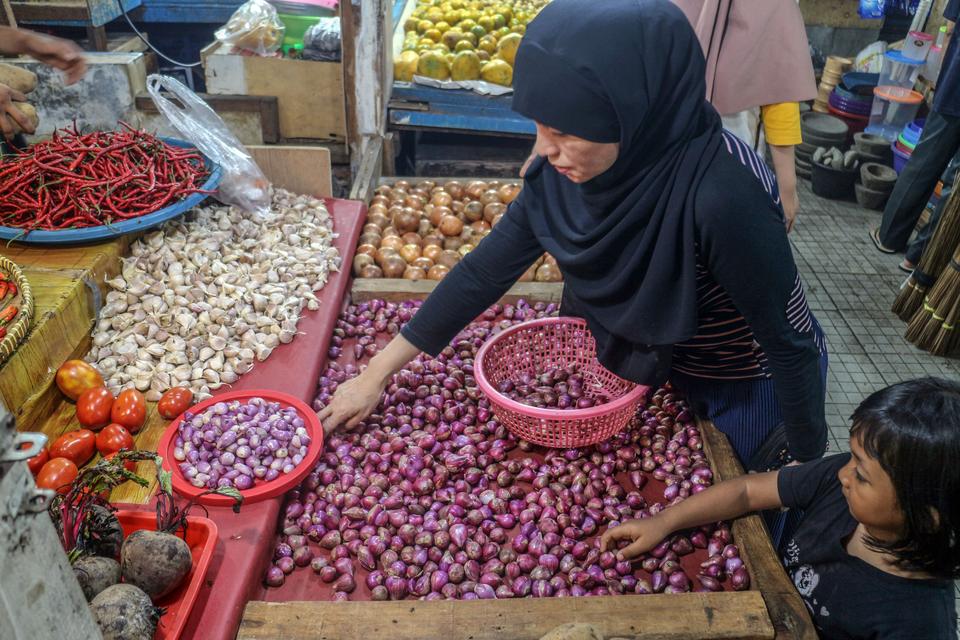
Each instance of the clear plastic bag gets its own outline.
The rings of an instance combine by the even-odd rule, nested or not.
[[[340,18],[337,17],[320,18],[318,22],[307,29],[303,39],[304,48],[310,48],[328,52],[335,52],[339,53],[341,46]]]
[[[231,132],[220,117],[198,96],[182,83],[171,77],[153,74],[147,78],[147,88],[154,103],[171,125],[185,140],[190,142],[209,158],[221,166],[223,173],[216,198],[225,204],[236,206],[246,211],[265,215],[271,210],[270,183],[251,156]],[[179,101],[182,107],[161,94],[166,91]]]
[[[281,48],[285,27],[278,17],[276,8],[265,0],[248,0],[237,9],[226,24],[215,32],[215,36],[218,41],[227,45],[253,52],[261,56],[270,56]]]

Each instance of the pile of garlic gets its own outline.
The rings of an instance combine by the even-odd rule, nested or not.
[[[93,333],[93,346],[86,359],[97,366],[111,392],[133,386],[153,402],[173,386],[191,387],[197,399],[209,398],[211,390],[234,382],[258,361],[264,361],[279,344],[293,341],[302,309],[317,310],[320,305],[314,292],[326,285],[329,272],[339,269],[340,257],[333,245],[332,220],[321,200],[274,189],[272,213],[266,218],[221,205],[197,208],[188,218],[171,222],[133,244],[131,256],[123,260],[122,275],[107,282],[110,288]]]

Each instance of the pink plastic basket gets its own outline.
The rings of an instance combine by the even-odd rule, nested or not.
[[[542,318],[521,323],[502,332],[482,346],[476,359],[476,377],[479,387],[488,398],[495,415],[515,436],[536,444],[557,448],[580,447],[598,443],[611,437],[627,426],[648,388],[622,379],[603,367],[596,358],[596,344],[585,322],[578,318]],[[510,399],[497,390],[500,383],[507,378],[515,379],[523,373],[539,374],[550,368],[565,366],[575,364],[585,373],[594,374],[611,400],[601,405],[584,409],[539,409]]]

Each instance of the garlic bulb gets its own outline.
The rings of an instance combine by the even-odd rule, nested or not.
[[[116,390],[130,382],[152,400],[173,386],[189,386],[199,400],[209,396],[211,390],[234,382],[257,362],[267,359],[274,349],[295,339],[298,320],[304,311],[320,308],[316,293],[326,284],[330,272],[340,269],[340,257],[333,245],[332,219],[321,200],[274,189],[271,213],[265,217],[218,205],[194,209],[192,215],[170,222],[136,242],[122,262],[121,274],[107,282],[109,292],[93,334],[93,348],[86,359],[99,367],[109,388]]]

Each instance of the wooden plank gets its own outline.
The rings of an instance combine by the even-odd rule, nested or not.
[[[9,359],[0,366],[0,396],[16,417],[21,430],[35,429],[48,417],[60,394],[53,383],[56,370],[66,360],[87,352],[81,345],[88,339],[98,306],[99,287],[105,279],[119,272],[119,256],[126,251],[130,239],[124,238],[94,245],[54,248],[37,247],[17,244],[4,247],[1,253],[21,266],[33,290],[36,303],[33,324],[25,340]]]
[[[277,143],[280,139],[278,98],[274,96],[260,96],[200,93],[199,96],[215,111],[219,113],[230,112],[250,112],[259,114],[263,141],[269,143]],[[159,111],[148,93],[144,92],[137,95],[135,99],[135,105],[138,111],[159,115]]]
[[[352,301],[357,302],[378,298],[393,301],[426,298],[436,286],[437,282],[426,280],[414,281],[402,279],[390,279],[386,278],[370,279],[355,278],[351,290]],[[563,283],[519,282],[514,285],[501,300],[506,303],[512,303],[522,298],[528,301],[536,301],[560,303],[562,297]]]
[[[456,640],[536,640],[561,624],[590,623],[605,637],[657,640],[767,639],[775,637],[762,600],[757,592],[717,593],[578,598],[513,599],[477,601],[395,602],[299,602],[281,603],[249,602],[237,636],[237,640],[308,640],[337,640],[341,639],[390,640],[401,638]]]
[[[369,203],[380,180],[383,164],[382,160],[383,148],[383,139],[377,136],[366,145],[358,166],[350,194],[350,199]]]
[[[340,5],[341,47],[341,58],[343,69],[343,82],[345,113],[345,125],[348,148],[352,151],[356,151],[360,140],[356,88],[356,68],[357,64],[356,47],[356,37],[358,29],[359,15],[355,15],[352,2],[345,2]]]
[[[759,515],[753,514],[735,520],[732,524],[732,533],[751,576],[751,589],[756,589],[762,594],[778,639],[817,640],[817,635],[807,609],[786,573],[772,544],[766,526]],[[704,449],[711,462],[717,482],[743,475],[744,471],[726,437],[710,422],[698,419],[698,425],[703,436]]]
[[[247,146],[254,159],[266,175],[271,176],[273,184],[296,193],[313,195],[320,197],[332,197],[331,163],[329,150],[320,146]]]

